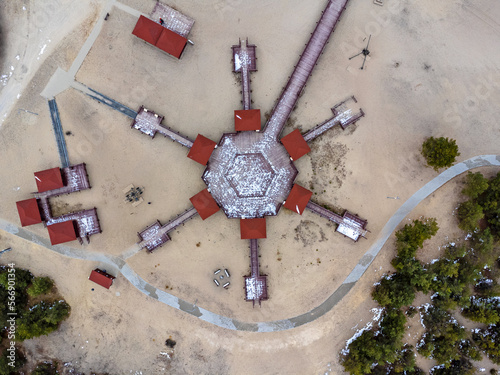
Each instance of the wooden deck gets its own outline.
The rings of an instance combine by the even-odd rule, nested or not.
[[[332,109],[333,117],[318,125],[306,132],[303,136],[306,142],[310,142],[311,141],[330,129],[338,125],[344,130],[350,125],[356,122],[361,118],[365,116],[365,114],[362,109],[359,109],[359,112],[354,113],[352,106],[350,103],[357,103],[357,99],[353,96],[349,98],[336,105]]]
[[[60,195],[73,193],[79,191],[90,189],[90,184],[89,182],[85,162],[80,164],[71,166],[64,168],[62,168],[61,172],[64,184],[66,185],[61,188],[55,189],[39,193],[39,192],[32,193],[38,199],[46,199]]]
[[[337,231],[341,233],[355,241],[356,241],[361,237],[365,237],[367,233],[366,227],[367,221],[362,219],[355,215],[346,211],[343,217],[311,201],[309,201],[306,207],[311,211],[321,216],[334,223],[338,224]]]
[[[251,273],[251,276],[244,276],[245,284],[245,301],[252,301],[254,306],[256,301],[260,305],[262,300],[268,300],[267,287],[267,275],[260,275],[259,267],[258,248],[258,239],[251,239],[250,242]]]
[[[139,244],[140,248],[146,248],[150,252],[161,246],[166,242],[170,240],[168,233],[192,218],[198,214],[197,210],[193,206],[170,221],[162,227],[159,221],[157,221],[138,233],[140,239]]]
[[[195,141],[183,135],[162,124],[164,117],[157,114],[153,111],[147,109],[141,106],[138,111],[136,116],[131,125],[131,127],[153,138],[154,138],[157,132],[168,138],[190,149]]]
[[[242,42],[240,39],[239,45],[232,46],[233,54],[233,62],[234,66],[233,71],[236,73],[241,73],[242,97],[243,109],[247,110],[251,109],[251,100],[250,77],[250,72],[256,71],[256,45],[248,44],[248,40]]]
[[[278,139],[286,122],[295,106],[299,97],[305,86],[315,66],[327,43],[329,38],[341,16],[348,0],[330,0],[327,5],[320,20],[317,25],[286,86],[277,103],[274,108],[270,118],[266,124],[265,131],[268,135]]]

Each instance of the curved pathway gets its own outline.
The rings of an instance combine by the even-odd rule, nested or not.
[[[126,259],[130,257],[139,251],[138,246],[133,246],[126,250],[118,257],[73,248],[61,245],[51,246],[48,239],[39,236],[6,221],[0,219],[0,228],[8,232],[35,243],[66,256],[73,258],[100,262],[110,267],[116,267],[126,279],[130,282],[141,292],[167,305],[195,316],[202,320],[220,327],[233,330],[259,332],[275,332],[295,328],[315,320],[328,312],[348,293],[365,272],[384,245],[392,233],[406,216],[423,200],[453,178],[469,170],[480,167],[492,166],[500,167],[500,155],[482,155],[467,160],[453,166],[440,174],[421,188],[403,204],[389,220],[379,234],[376,240],[340,286],[321,304],[308,312],[288,319],[266,322],[249,323],[216,314],[158,289],[144,280],[126,263]]]

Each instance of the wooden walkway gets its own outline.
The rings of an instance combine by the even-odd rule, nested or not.
[[[361,118],[365,116],[364,110],[360,109],[358,113],[353,113],[352,109],[345,105],[349,102],[357,103],[357,99],[353,96],[332,107],[333,117],[320,124],[316,125],[315,127],[303,134],[304,140],[307,142],[309,142],[316,138],[328,130],[338,125],[344,130],[350,125],[355,123]]]
[[[197,210],[193,206],[191,208],[182,213],[157,230],[155,231],[154,235],[148,237],[138,243],[141,249],[146,247],[150,252],[164,243],[171,238],[166,234],[174,229],[179,226],[183,224],[187,221],[191,219],[198,214]],[[161,239],[165,239],[162,241]]]
[[[243,109],[247,110],[251,109],[251,99],[250,76],[250,72],[256,71],[256,45],[248,44],[248,39],[239,42],[239,45],[232,46],[233,54],[234,67],[233,71],[237,73],[241,73],[242,97]]]
[[[345,8],[345,6],[348,0],[330,0],[307,45],[296,66],[265,127],[265,133],[276,139],[278,139],[286,122],[295,106],[299,97],[305,86],[314,68],[328,41],[328,40]]]
[[[338,224],[337,231],[354,240],[355,242],[360,237],[366,237],[367,232],[368,232],[365,228],[367,222],[352,214],[346,211],[343,217],[311,201],[309,201],[306,207],[311,211],[321,216],[334,223]]]
[[[193,146],[194,141],[183,135],[162,124],[164,117],[156,114],[156,113],[141,106],[135,116],[131,126],[132,127],[153,138],[155,137],[156,133],[160,133],[165,137],[169,138],[174,141],[189,149]]]
[[[251,277],[258,277],[259,275],[259,269],[258,248],[258,240],[256,239],[251,239],[250,242],[250,248],[251,268]]]

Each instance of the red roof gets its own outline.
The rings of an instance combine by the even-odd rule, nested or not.
[[[240,225],[241,239],[255,239],[266,238],[266,218],[255,218],[253,219],[240,219]]]
[[[196,139],[187,156],[189,158],[203,165],[206,165],[217,143],[199,134]]]
[[[187,43],[187,39],[172,31],[162,26],[163,30],[157,42],[156,43],[156,47],[162,50],[179,59],[180,58],[185,47]]]
[[[281,143],[282,143],[293,160],[297,160],[298,159],[306,154],[311,151],[309,146],[298,129],[296,129],[281,139]]]
[[[219,211],[219,207],[217,203],[212,196],[208,190],[209,189],[205,189],[189,199],[198,212],[203,221],[204,220]]]
[[[138,37],[155,46],[157,42],[164,27],[153,21],[141,15],[132,33]]]
[[[114,277],[98,269],[92,271],[89,277],[89,281],[90,280],[108,289],[109,289],[113,282]]]
[[[76,235],[74,226],[73,221],[68,221],[62,222],[46,226],[47,227],[52,246],[53,245],[59,244],[76,240]]]
[[[295,184],[292,188],[289,195],[284,204],[284,208],[285,207],[301,215],[305,209],[313,193],[310,191],[297,184]]]
[[[238,131],[244,131],[261,130],[261,118],[260,109],[253,109],[249,110],[234,110],[235,130]]]
[[[64,186],[63,182],[60,168],[56,167],[56,168],[49,169],[37,172],[34,173],[36,182],[38,188],[38,192],[43,192],[61,188]]]
[[[134,35],[140,38],[179,59],[187,43],[187,39],[152,20],[141,15],[132,33]]]
[[[25,200],[16,202],[17,207],[21,223],[23,227],[26,226],[36,224],[42,222],[40,213],[38,205],[36,198],[32,198]]]

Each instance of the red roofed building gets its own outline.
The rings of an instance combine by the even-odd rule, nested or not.
[[[261,130],[261,116],[260,109],[252,109],[248,110],[234,110],[235,130],[238,131],[254,131]]]
[[[297,184],[295,184],[292,189],[289,195],[284,204],[284,207],[293,211],[301,215],[305,209],[313,193],[310,191]]]
[[[219,207],[217,203],[211,195],[208,190],[209,189],[205,189],[194,196],[190,198],[191,202],[196,209],[202,220],[204,220],[219,211]]]
[[[17,207],[21,223],[23,227],[26,226],[41,223],[42,221],[41,217],[40,212],[36,198],[35,198],[25,200],[16,202]]]
[[[240,225],[241,239],[257,239],[266,238],[266,218],[255,218],[253,219],[240,219]]]
[[[156,47],[162,50],[179,59],[181,56],[187,44],[187,39],[168,29],[162,26],[163,30],[156,44]]]
[[[61,172],[60,168],[56,167],[56,168],[49,169],[37,172],[34,173],[35,178],[38,190],[39,193],[56,189],[62,188],[64,185],[62,178]]]
[[[155,46],[164,28],[162,26],[146,17],[141,15],[132,33],[134,35]]]
[[[89,280],[90,280],[108,289],[109,289],[112,284],[115,277],[109,274],[104,271],[97,268],[90,273]]]
[[[196,139],[187,156],[189,158],[203,165],[207,164],[213,151],[217,144],[213,141],[199,134]]]
[[[181,56],[187,43],[187,38],[186,38],[148,18],[141,15],[132,33],[132,34],[179,59]]]
[[[74,225],[72,221],[66,221],[57,223],[47,226],[51,243],[53,245],[59,244],[76,240],[77,239]]]
[[[290,156],[293,160],[297,160],[301,157],[310,152],[311,150],[309,146],[298,129],[296,129],[289,134],[281,139],[281,142],[286,149]]]

